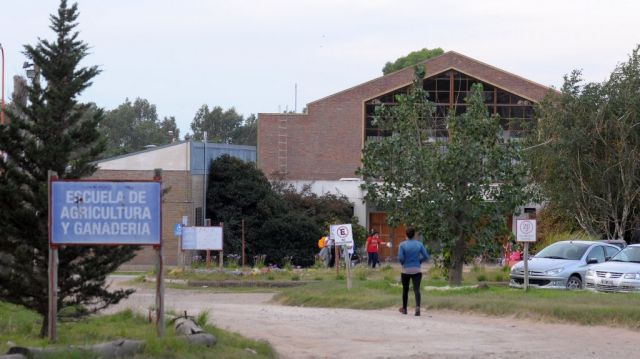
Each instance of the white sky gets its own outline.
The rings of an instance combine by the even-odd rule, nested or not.
[[[201,105],[232,107],[245,116],[253,113],[292,110],[294,106],[294,84],[298,84],[298,112],[307,103],[380,76],[382,65],[414,50],[437,47],[453,50],[545,85],[560,87],[563,75],[574,69],[582,69],[586,81],[602,81],[640,42],[640,0],[531,0],[527,1],[509,0],[253,0],[79,0],[79,37],[93,48],[84,65],[99,65],[102,71],[81,99],[95,102],[106,109],[113,109],[127,98],[143,97],[156,105],[160,117],[175,115],[183,137],[189,130],[194,114]],[[58,0],[0,0],[0,42],[5,50],[5,102],[11,95],[13,74],[24,74],[22,44],[35,44],[38,38],[53,39],[48,16],[57,11]]]

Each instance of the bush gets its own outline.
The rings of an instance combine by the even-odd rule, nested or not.
[[[258,240],[253,244],[253,251],[257,253],[265,253],[267,263],[274,263],[280,266],[284,265],[286,260],[290,259],[290,263],[294,265],[298,265],[307,267],[313,265],[315,261],[315,254],[317,250],[317,240],[321,237],[322,233],[312,220],[304,215],[293,212],[289,212],[277,217],[266,220],[257,233]]]

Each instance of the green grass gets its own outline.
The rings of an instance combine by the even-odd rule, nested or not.
[[[151,324],[143,316],[134,314],[130,309],[113,315],[103,316],[97,316],[76,322],[67,322],[59,323],[58,332],[58,342],[55,346],[83,345],[109,341],[124,338],[142,340],[146,343],[144,353],[136,356],[136,358],[275,358],[276,354],[273,349],[268,343],[247,339],[238,334],[225,331],[210,325],[204,325],[204,329],[217,337],[218,343],[212,348],[190,346],[185,342],[175,336],[172,326],[168,325],[165,338],[157,338],[155,334],[155,324]],[[9,341],[19,346],[42,347],[47,346],[47,340],[38,337],[41,321],[41,317],[33,312],[11,304],[0,302],[0,353],[7,352]],[[87,355],[82,353],[71,354],[65,353],[51,357],[72,358],[83,358]],[[207,312],[198,314],[197,320],[199,324],[206,323],[208,316]],[[254,350],[258,355],[251,354],[246,348]]]
[[[502,286],[488,285],[472,286],[454,290],[423,289],[433,283],[427,280],[423,282],[422,296],[422,308],[485,314],[502,317],[507,316],[552,322],[564,322],[585,325],[600,325],[640,329],[640,295],[632,294],[614,294],[579,291],[532,289],[526,293],[522,290]],[[332,307],[360,309],[378,309],[401,306],[401,287],[397,282],[381,280],[365,281],[354,281],[351,290],[347,290],[344,281],[327,281],[308,284],[302,287],[282,289],[274,299],[283,304],[299,306]],[[410,292],[410,305],[413,300]]]

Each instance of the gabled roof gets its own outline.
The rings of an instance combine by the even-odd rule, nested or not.
[[[441,55],[431,58],[420,63],[425,66],[425,79],[450,70],[455,70],[469,76],[507,91],[534,102],[540,102],[548,92],[557,92],[551,88],[472,58],[453,51],[449,51]],[[315,104],[336,96],[342,95],[348,92],[357,92],[367,99],[373,98],[383,94],[409,85],[413,79],[413,65],[363,83],[309,103],[309,105]],[[375,89],[373,93],[367,89]]]

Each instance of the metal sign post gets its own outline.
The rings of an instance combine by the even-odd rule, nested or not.
[[[351,275],[351,269],[350,271],[351,264],[351,260],[348,247],[347,245],[343,245],[342,247],[343,249],[345,261],[346,270],[347,274],[347,289],[351,289],[352,288]]]
[[[529,256],[528,251],[530,242],[536,242],[536,220],[517,220],[516,232],[516,236],[517,242],[521,242],[524,243],[524,280],[523,287],[525,291],[528,291],[529,285],[529,275],[528,264]]]
[[[345,266],[347,271],[347,285],[349,289],[351,288],[350,273],[350,259],[348,253],[347,245],[353,245],[353,233],[351,224],[340,224],[336,225],[330,225],[330,237],[333,241],[335,248],[336,265],[337,275],[339,275],[339,263],[340,253],[338,247],[339,246],[343,247],[344,253],[345,262]]]

